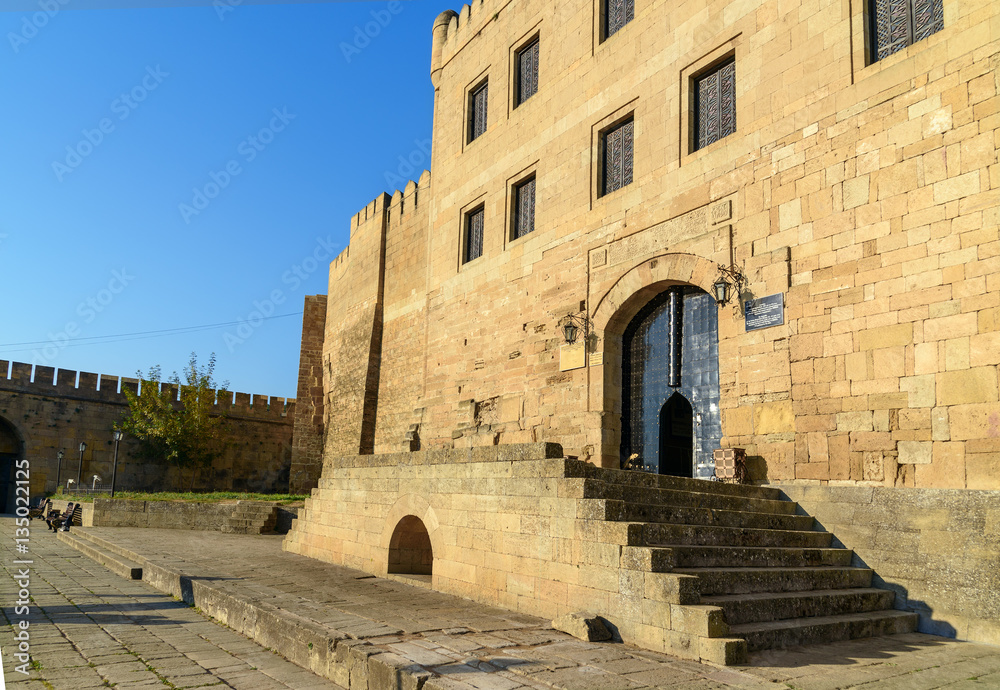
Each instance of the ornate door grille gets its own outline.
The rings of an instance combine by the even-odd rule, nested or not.
[[[517,93],[515,107],[520,105],[537,92],[538,88],[539,58],[540,53],[539,40],[537,39],[518,53],[518,68]]]
[[[469,140],[471,142],[487,131],[488,81],[484,83],[470,93]]]
[[[606,0],[606,38],[611,36],[623,27],[634,18],[634,0]]]
[[[696,150],[703,148],[735,132],[736,128],[735,61],[731,60],[698,79],[695,88],[696,100],[695,107],[696,117]]]
[[[602,194],[608,194],[624,187],[631,183],[633,179],[633,119],[626,122],[607,132],[603,138],[604,149],[603,156],[603,167],[604,173]]]
[[[482,207],[466,215],[466,232],[465,253],[464,262],[468,262],[478,258],[482,255],[483,245],[484,223],[484,209]]]
[[[871,20],[872,50],[874,61],[880,60],[943,29],[943,0],[871,0],[870,11]]]
[[[535,229],[534,219],[535,215],[535,192],[536,186],[534,177],[515,187],[515,201],[513,239],[517,239],[526,235]]]

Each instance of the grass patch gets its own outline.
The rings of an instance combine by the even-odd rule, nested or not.
[[[123,491],[115,491],[115,498],[142,501],[202,502],[211,503],[233,502],[238,500],[249,501],[263,501],[276,502],[283,505],[304,502],[308,495],[248,493],[240,492],[216,492],[206,493],[184,492],[158,492],[154,493]],[[107,494],[81,494],[70,493],[59,494],[53,498],[78,502],[92,503],[95,498],[107,498]]]

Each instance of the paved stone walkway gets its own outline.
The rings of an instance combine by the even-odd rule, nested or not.
[[[188,606],[142,582],[124,580],[56,539],[41,520],[32,521],[26,554],[15,553],[14,518],[0,518],[0,552],[4,574],[0,579],[0,593],[6,625],[0,627],[0,647],[6,684],[14,688],[69,690],[103,687],[134,688],[164,688],[227,687],[250,690],[292,689],[299,690],[339,689],[337,685],[287,661],[246,638],[214,622]],[[14,657],[18,643],[15,637],[22,620],[27,620],[31,661],[28,677],[15,670],[22,663]],[[30,600],[27,616],[17,611],[19,570],[28,568]],[[33,563],[14,564],[15,559]]]
[[[435,675],[427,684],[457,690],[515,690],[523,688],[553,688],[606,690],[656,688],[698,689],[732,687],[819,690],[860,687],[865,689],[1000,688],[1000,648],[917,634],[838,643],[753,655],[749,666],[722,668],[682,660],[620,644],[581,642],[550,628],[548,621],[487,606],[391,580],[380,578],[280,551],[281,537],[147,529],[91,528],[90,533],[207,582],[244,601],[260,601],[293,615],[326,626],[349,640],[364,640],[378,649],[418,663]],[[183,639],[195,638],[178,624]]]

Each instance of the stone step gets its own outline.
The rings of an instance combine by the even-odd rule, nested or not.
[[[593,479],[584,479],[583,484],[583,498],[600,498],[625,501],[630,504],[643,504],[745,512],[750,513],[770,513],[782,515],[795,515],[798,505],[792,501],[773,500],[734,494],[720,494],[708,491],[685,490],[636,486],[604,482]],[[698,480],[700,484],[710,487],[717,484]]]
[[[854,613],[842,615],[743,624],[730,626],[730,635],[746,639],[748,651],[756,651],[871,637],[912,632],[916,629],[918,615],[914,613],[893,610],[887,611]]]
[[[643,541],[649,546],[701,545],[706,546],[774,547],[799,548],[827,548],[831,544],[832,534],[826,532],[746,528],[718,526],[660,523],[643,525]]]
[[[717,595],[703,596],[700,603],[722,608],[727,622],[732,625],[824,616],[832,616],[892,609],[895,597],[893,591],[871,588],[840,590],[817,590],[805,592],[793,592]]]
[[[833,566],[845,567],[850,565],[853,555],[852,550],[837,548],[742,547],[712,546],[692,546],[672,546],[674,567],[711,567],[800,567]]]
[[[592,503],[596,506],[604,505],[603,513],[598,519],[633,522],[656,523],[673,523],[693,525],[707,525],[761,529],[803,531],[811,531],[816,523],[812,516],[733,511],[719,509],[641,504],[625,501],[601,499],[593,499],[582,504]]]
[[[814,590],[870,588],[873,571],[867,568],[833,567],[817,567],[757,568],[734,567],[730,568],[675,568],[672,573],[698,576],[701,595],[758,593],[765,592],[794,592]]]
[[[81,538],[74,532],[57,532],[57,538],[97,563],[102,565],[111,571],[126,579],[135,580],[141,580],[143,570],[141,565],[133,561],[128,560],[101,547],[94,543]]]
[[[588,462],[567,460],[563,471],[565,477],[595,479],[603,482],[638,487],[656,488],[714,494],[724,496],[750,497],[776,501],[782,499],[782,492],[777,488],[746,485],[727,484],[705,480],[598,467]]]

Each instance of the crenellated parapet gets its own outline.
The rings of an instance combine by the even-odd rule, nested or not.
[[[439,15],[433,24],[431,79],[436,88],[439,84],[439,73],[446,63],[471,40],[475,37],[491,22],[496,20],[500,11],[508,4],[508,0],[473,0],[472,4],[464,4],[459,13],[448,10]]]
[[[0,392],[12,392],[49,397],[123,405],[127,405],[126,390],[138,393],[144,385],[159,385],[161,391],[171,391],[175,400],[179,400],[180,391],[177,385],[169,383],[156,384],[142,381],[138,378],[122,377],[56,368],[48,366],[0,360]],[[219,390],[215,394],[217,411],[225,416],[261,420],[278,420],[294,415],[295,399]]]

